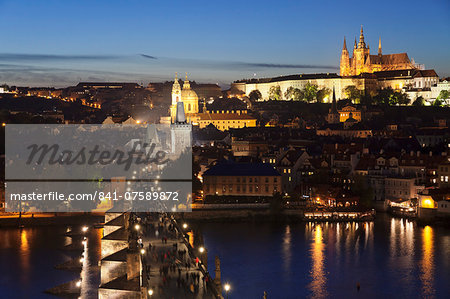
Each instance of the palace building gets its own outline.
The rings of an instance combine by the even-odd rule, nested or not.
[[[372,73],[382,71],[403,70],[410,69],[416,69],[415,64],[411,62],[407,54],[408,53],[386,54],[382,54],[381,37],[379,40],[378,51],[377,55],[371,55],[369,44],[365,43],[362,25],[358,44],[355,37],[355,39],[352,56],[351,58],[348,53],[345,36],[340,62],[340,76],[355,76],[364,73]]]

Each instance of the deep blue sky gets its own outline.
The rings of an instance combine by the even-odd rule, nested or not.
[[[51,85],[62,86],[75,83],[79,80],[119,80],[143,82],[166,80],[172,78],[175,71],[182,73],[187,72],[192,80],[225,84],[237,79],[298,73],[325,72],[338,72],[339,57],[345,35],[350,48],[363,23],[366,40],[375,53],[381,35],[384,53],[408,52],[409,57],[429,68],[434,68],[440,76],[450,76],[450,1],[403,1],[384,0],[372,1],[279,1],[177,1],[173,0],[146,1],[128,0],[90,1],[48,0],[44,1],[0,0],[0,25],[2,36],[0,44],[0,83],[27,85]],[[156,59],[146,58],[138,54],[153,55]],[[273,66],[281,63],[283,67]],[[309,68],[303,65],[320,68]]]

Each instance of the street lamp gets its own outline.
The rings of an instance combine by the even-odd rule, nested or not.
[[[140,229],[140,225],[138,224],[135,225],[135,230],[139,230]]]
[[[82,232],[87,232],[88,228],[88,226],[83,226],[82,228]]]
[[[188,226],[185,222],[183,225],[183,229],[187,229]]]
[[[148,295],[151,296],[152,296],[154,292],[153,289],[149,289],[148,291]]]
[[[228,293],[230,289],[230,285],[228,283],[224,285],[224,289],[226,293],[226,298],[228,299]]]
[[[202,253],[206,250],[205,249],[204,247],[200,247],[199,250],[200,253]]]
[[[142,255],[145,254],[145,249],[141,249],[140,252]]]

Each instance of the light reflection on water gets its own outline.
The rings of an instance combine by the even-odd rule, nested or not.
[[[311,279],[310,288],[315,298],[324,298],[328,295],[326,289],[326,285],[327,279],[325,271],[325,265],[324,254],[325,246],[322,239],[323,238],[321,225],[316,225],[314,229],[313,237],[313,241],[311,245],[310,253],[312,260],[312,268],[310,273]]]
[[[0,228],[0,269],[2,273],[0,277],[0,298],[57,298],[43,292],[47,289],[80,278],[80,273],[55,269],[56,265],[61,264],[73,258],[79,260],[81,256],[81,251],[64,250],[64,246],[69,244],[70,238],[64,235],[67,227],[36,227],[32,228]],[[100,230],[93,230],[88,235],[88,244],[86,248],[82,275],[82,294],[86,294],[85,298],[95,298],[99,281],[97,264],[100,238],[101,234]]]
[[[423,248],[422,252],[421,271],[421,275],[420,277],[422,281],[422,293],[423,297],[429,298],[435,295],[433,282],[434,278],[434,257],[433,234],[433,229],[429,226],[425,226],[422,230],[422,244]]]
[[[211,223],[200,225],[208,252],[209,273],[214,273],[214,259],[217,254],[221,258],[222,280],[230,282],[234,288],[230,298],[260,298],[264,290],[268,292],[268,298],[316,298],[327,297],[350,298],[401,297],[405,298],[444,297],[450,292],[449,275],[450,233],[448,229],[428,226],[420,227],[415,222],[378,215],[375,222],[361,223],[306,223],[284,224],[254,223]],[[43,293],[44,289],[78,278],[80,274],[53,269],[55,265],[80,256],[80,252],[70,252],[61,250],[68,240],[64,235],[66,228],[43,227],[39,228],[12,229],[0,228],[0,265],[3,272],[7,271],[7,275],[0,275],[0,294],[6,298],[54,298]],[[101,253],[100,242],[102,230],[91,230],[89,237],[87,257],[82,270],[94,268]],[[94,299],[98,282],[98,271],[83,272],[82,292]],[[358,282],[361,286],[360,292],[355,289]]]
[[[448,251],[442,244],[449,244],[450,230],[440,227],[420,227],[414,221],[390,217],[381,213],[374,222],[360,223],[298,223],[294,224],[242,223],[211,223],[200,226],[203,232],[205,244],[208,249],[209,269],[210,273],[214,273],[213,259],[217,254],[221,259],[222,278],[233,283],[233,293],[236,298],[259,298],[265,290],[270,298],[375,298],[379,297],[396,298],[417,298],[444,297],[450,292]],[[359,283],[360,290],[356,289]]]

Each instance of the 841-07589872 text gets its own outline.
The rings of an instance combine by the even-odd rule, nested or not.
[[[99,200],[128,200],[133,201],[137,200],[141,201],[148,200],[146,201],[155,200],[169,200],[178,201],[178,192],[164,191],[127,191],[122,194],[116,190],[112,192],[98,192],[98,196]]]

